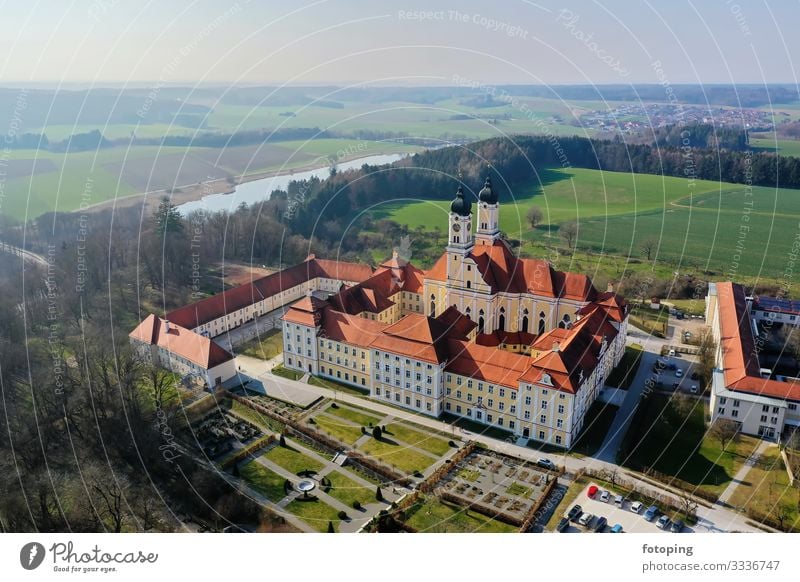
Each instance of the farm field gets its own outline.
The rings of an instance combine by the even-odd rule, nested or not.
[[[765,137],[763,138],[751,138],[749,141],[750,145],[755,149],[766,151],[776,151],[782,155],[800,157],[800,140],[782,139],[775,140],[775,138]]]
[[[786,269],[787,254],[798,231],[797,223],[800,216],[800,190],[752,187],[753,208],[746,211],[746,186],[697,180],[690,191],[688,179],[571,168],[541,171],[536,185],[516,189],[515,205],[502,200],[500,218],[503,230],[512,238],[520,238],[526,244],[553,246],[563,245],[558,236],[558,224],[571,220],[579,220],[578,249],[593,252],[596,262],[600,253],[645,261],[641,248],[643,241],[654,238],[659,244],[653,257],[661,264],[666,260],[675,265],[705,269],[745,277],[776,277]],[[450,198],[388,203],[373,210],[373,217],[392,220],[411,228],[446,229]],[[533,230],[526,224],[525,215],[529,206],[539,206],[544,214],[543,224]],[[575,269],[573,265],[558,267]]]
[[[258,146],[245,146],[220,149],[212,148],[141,146],[107,148],[94,151],[64,153],[34,150],[13,150],[9,153],[4,188],[3,214],[19,220],[31,219],[51,211],[72,211],[82,207],[146,191],[154,192],[194,185],[201,181],[220,179],[235,179],[244,175],[275,171],[287,171],[301,167],[326,165],[329,155],[343,160],[385,153],[413,152],[420,148],[390,142],[342,139],[327,139],[311,141],[290,141]]]

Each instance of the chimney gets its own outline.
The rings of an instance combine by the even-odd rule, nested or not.
[[[393,248],[392,257],[394,260],[398,259],[399,254],[397,248]]]
[[[306,291],[306,297],[311,297],[313,296],[313,292],[312,288],[309,287]]]
[[[168,320],[164,320],[165,324],[165,332],[168,333],[169,333],[170,329],[170,323]]]
[[[607,285],[607,292],[612,293],[614,292],[614,285],[610,280]]]
[[[553,342],[552,348],[552,352],[559,352],[560,350],[560,346],[559,342]]]

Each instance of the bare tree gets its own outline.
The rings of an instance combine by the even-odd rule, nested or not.
[[[156,410],[163,411],[165,407],[171,404],[177,396],[174,377],[172,373],[162,368],[154,366],[150,366],[147,372],[146,376],[152,392],[153,402]]]
[[[720,442],[722,450],[730,442],[737,440],[739,435],[739,424],[735,421],[724,419],[717,419],[711,426],[709,430],[709,434]]]
[[[691,517],[695,516],[698,508],[698,504],[690,494],[681,490],[678,494],[681,510],[687,517]]]
[[[642,254],[644,254],[647,260],[650,261],[654,252],[655,252],[658,247],[658,240],[652,238],[648,238],[643,240],[640,247]]]
[[[543,213],[541,209],[537,206],[531,206],[528,210],[526,214],[526,218],[528,222],[532,229],[534,229],[540,224],[543,219]]]
[[[578,233],[578,223],[575,221],[569,221],[562,224],[559,228],[559,235],[565,242],[570,249],[574,248],[574,245],[577,239]]]

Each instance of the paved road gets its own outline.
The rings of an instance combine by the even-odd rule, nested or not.
[[[627,479],[634,481],[638,489],[670,497],[675,504],[680,504],[679,499],[663,487],[654,486],[612,463],[594,458],[577,458],[564,455],[560,456],[546,455],[532,448],[518,446],[513,442],[501,441],[484,435],[468,432],[446,422],[386,405],[380,402],[342,392],[306,384],[302,387],[311,390],[327,398],[333,398],[386,415],[392,415],[439,431],[452,433],[459,436],[477,441],[496,451],[520,458],[529,462],[536,462],[539,458],[546,457],[564,466],[568,472],[575,472],[583,468],[589,468],[594,470],[621,471]],[[733,531],[756,532],[761,531],[748,525],[746,516],[719,506],[708,508],[701,506],[698,510],[699,523],[694,529],[701,532],[718,531]],[[278,384],[286,384],[288,388],[297,382],[274,375],[274,382]]]
[[[43,256],[21,248],[5,243],[0,242],[0,252],[4,252],[21,257],[23,261],[34,263],[46,267],[49,265],[48,260]]]

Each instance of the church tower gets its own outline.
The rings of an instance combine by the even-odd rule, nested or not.
[[[448,254],[456,254],[464,256],[468,254],[473,246],[472,226],[471,221],[472,217],[471,202],[465,199],[464,195],[463,188],[459,186],[456,197],[451,204],[449,218],[449,234],[447,250]]]
[[[499,238],[500,234],[499,225],[499,203],[497,193],[493,190],[490,178],[487,176],[484,186],[479,193],[478,212],[478,226],[476,234],[476,239],[479,244],[486,244],[490,245]]]

